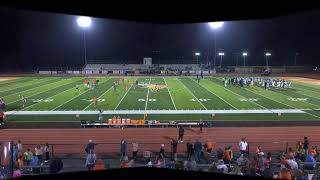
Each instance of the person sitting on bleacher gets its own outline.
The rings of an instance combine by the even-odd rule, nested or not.
[[[30,150],[30,148],[27,148],[27,151],[23,154],[23,158],[24,162],[26,162],[27,165],[30,165],[33,155],[33,154]]]
[[[316,162],[314,158],[314,154],[312,153],[310,153],[307,157],[305,162],[304,163],[304,168],[308,170],[314,170],[316,167]]]

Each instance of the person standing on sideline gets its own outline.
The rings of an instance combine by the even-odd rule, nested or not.
[[[204,123],[201,118],[199,123],[200,133],[202,133],[203,125],[204,127]]]
[[[17,149],[18,147],[18,152],[22,152],[22,148],[23,150],[22,145],[22,144],[21,140],[18,140]]]
[[[133,141],[132,143],[132,147],[133,159],[136,159],[137,157],[137,156],[139,145],[137,141]]]
[[[164,159],[165,157],[165,155],[164,144],[161,144],[159,154],[159,159]]]
[[[303,149],[305,150],[305,154],[307,157],[308,153],[309,141],[307,137],[304,137]]]
[[[45,161],[43,162],[48,162],[50,158],[49,151],[49,145],[47,142],[44,148],[45,156]]]
[[[88,155],[87,156],[86,161],[86,165],[88,169],[88,171],[92,171],[95,166],[96,160],[96,156],[93,151],[94,150],[90,150]]]
[[[178,144],[177,140],[173,139],[172,138],[171,143],[172,157],[171,158],[175,160],[177,160],[177,148]]]
[[[126,155],[127,147],[127,141],[126,143],[125,139],[122,139],[120,146],[120,155],[121,153],[120,161],[122,161]]]
[[[99,116],[98,119],[100,123],[103,119],[103,112],[100,108],[99,112]]]
[[[179,133],[178,141],[179,143],[183,143],[184,129],[181,125],[179,128],[179,131],[178,135]]]
[[[242,139],[239,143],[240,154],[245,154],[247,152],[247,148],[248,144],[245,140],[245,138],[242,138]]]

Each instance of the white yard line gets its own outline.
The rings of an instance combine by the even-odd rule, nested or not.
[[[170,91],[168,86],[164,77],[163,78],[163,79],[167,88],[169,94],[171,98],[171,100],[174,106],[175,110],[177,110],[175,103],[173,99]]]
[[[22,91],[15,93],[4,96],[2,96],[2,98],[14,95],[24,93],[22,92],[26,92],[34,89],[37,88],[44,86],[46,86],[50,84],[56,83],[62,80],[57,80],[59,81],[55,81],[48,84],[40,85],[42,86],[37,86],[37,84],[35,84],[36,87]],[[14,102],[16,102],[15,100]],[[12,101],[11,103],[13,103]]]
[[[49,97],[46,97],[46,99],[52,98],[65,92],[70,90],[74,88],[74,87],[67,89],[61,92]],[[40,103],[42,102],[37,102],[33,104],[22,109],[23,110],[27,109],[31,107]],[[75,83],[73,82],[71,83],[70,84]],[[65,84],[68,85],[69,85],[69,84]]]
[[[127,92],[126,92],[117,105],[114,109],[114,112],[116,110],[126,96],[133,86],[134,85],[131,85]]]
[[[192,96],[205,108],[206,111],[208,109],[202,104],[204,103],[200,102],[198,98],[188,89],[180,79],[177,80],[181,82],[180,83],[186,88],[184,89],[187,89]]]
[[[41,91],[36,93],[29,96],[24,96],[27,98],[29,98],[40,94],[46,92],[50,90],[44,90],[46,91]],[[59,81],[55,82],[54,82],[47,84],[37,87],[31,89],[33,89],[38,88],[44,86],[50,85],[51,84],[61,82]],[[18,100],[8,103],[6,104],[8,105],[14,103],[18,101],[20,101],[20,99],[16,99]],[[60,87],[67,84],[63,84],[55,87],[56,88]],[[26,91],[32,90],[30,89]]]
[[[320,98],[318,97],[309,95],[303,94],[304,93],[299,91],[294,93],[302,94],[301,95],[313,98],[318,99],[320,100]],[[298,89],[298,88],[297,87],[297,89]],[[301,88],[301,90],[302,90],[302,89]]]
[[[146,111],[149,97],[149,93],[150,91],[148,87],[147,98],[146,98],[145,111]],[[150,85],[151,82],[151,78],[150,76],[149,83]]]
[[[75,96],[69,100],[52,109],[51,111],[53,111],[62,106],[65,104],[66,104],[76,98],[89,91],[91,89],[89,89],[85,90],[85,91],[81,93],[76,96]]]
[[[218,83],[212,82],[222,87],[228,91],[236,95],[246,99],[247,98],[234,92],[233,91],[226,88],[221,85],[218,84]],[[252,101],[250,101],[250,102],[259,106],[265,109],[269,109],[265,107]],[[218,80],[220,79],[216,78],[214,78]]]
[[[33,85],[32,84],[32,79],[31,82],[25,82],[28,84],[25,84],[18,86],[13,87],[8,89],[2,90],[0,92],[1,93],[8,91],[10,91],[20,88],[27,86]],[[44,82],[42,81],[43,82],[38,82],[40,83]],[[48,79],[47,81],[49,81]]]
[[[97,98],[99,99],[112,89],[112,85],[110,88],[101,95]],[[83,109],[84,110],[85,110],[93,104],[93,102],[91,102],[88,106]]]
[[[144,113],[151,114],[214,114],[267,114],[286,113],[290,114],[291,113],[298,113],[305,114],[307,113],[303,111],[298,109],[273,109],[269,110],[261,109],[252,109],[240,110],[236,110],[232,109],[234,110],[119,110],[113,111],[115,110],[109,110],[103,111],[103,114],[146,114]],[[98,114],[98,111],[91,110],[87,111],[82,111],[77,110],[79,111],[9,111],[4,113],[7,115],[40,115],[65,115],[82,114],[93,115]]]
[[[214,93],[210,90],[205,87],[199,83],[198,83],[200,86],[204,88],[212,94],[216,96],[223,101],[229,105],[233,108],[237,110],[239,109],[237,108],[222,98],[216,94]],[[197,83],[195,80],[189,77],[189,79],[196,82]]]
[[[279,103],[292,108],[294,109],[298,109],[294,107],[285,103],[283,103],[274,99],[272,99],[261,94],[259,94],[255,92],[248,89],[247,90],[251,92],[259,95],[264,97],[268,99]],[[314,117],[320,118],[320,117],[312,114],[304,111],[306,113]]]

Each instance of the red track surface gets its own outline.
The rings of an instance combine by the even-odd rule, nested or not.
[[[140,152],[147,150],[158,152],[161,143],[164,143],[166,151],[170,152],[170,138],[178,138],[178,130],[174,128],[167,128],[147,129],[143,128],[133,129],[107,129],[99,128],[97,129],[5,129],[0,131],[0,141],[16,141],[21,138],[22,144],[43,144],[47,142],[50,144],[54,144],[54,151],[55,155],[80,154],[84,154],[84,148],[88,141],[88,139],[92,139],[96,143],[108,143],[98,145],[96,151],[99,154],[109,154],[118,153],[120,148],[119,144],[122,138],[125,138],[129,143],[136,139],[140,144]],[[251,151],[254,151],[257,145],[260,144],[265,152],[270,151],[281,151],[285,150],[286,144],[284,141],[288,141],[290,146],[295,147],[295,143],[298,141],[302,141],[304,136],[308,137],[312,144],[320,144],[320,127],[256,127],[250,128],[237,127],[233,128],[218,128],[204,129],[204,132],[200,134],[198,129],[185,129],[184,143],[178,145],[178,151],[183,153],[186,149],[186,142],[190,140],[198,140],[204,142],[210,139],[217,144],[215,146],[223,148],[228,145],[233,145],[234,150],[238,151],[237,142],[244,136],[251,146]],[[131,151],[131,144],[128,144],[128,150]],[[30,146],[33,151],[34,145]]]

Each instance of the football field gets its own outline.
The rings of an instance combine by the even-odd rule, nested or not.
[[[98,110],[102,110],[106,120],[114,115],[130,119],[141,118],[164,121],[179,120],[193,120],[234,121],[270,121],[289,120],[293,121],[308,120],[320,120],[320,85],[307,84],[299,82],[293,82],[291,89],[267,89],[257,86],[242,87],[235,85],[224,86],[223,78],[217,77],[209,77],[201,79],[199,83],[195,77],[80,77],[22,77],[0,82],[0,97],[6,102],[6,120],[14,122],[52,122],[88,120],[98,120]],[[93,79],[100,80],[94,88],[88,88],[82,82],[88,78],[90,83]],[[93,96],[97,97],[97,103],[95,107],[93,100]],[[20,100],[23,95],[26,100],[25,104]],[[120,81],[114,89],[114,81]],[[77,113],[81,118],[75,118]]]

